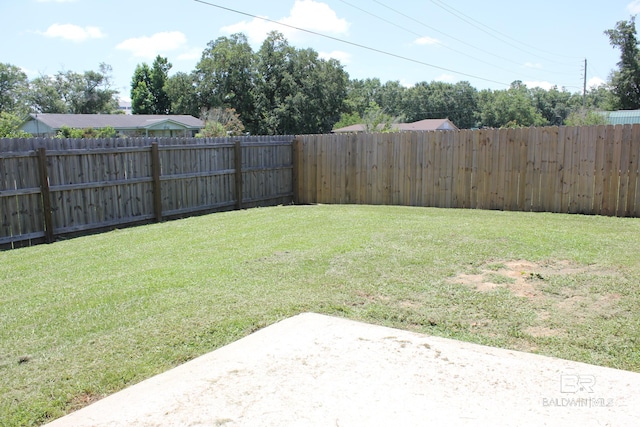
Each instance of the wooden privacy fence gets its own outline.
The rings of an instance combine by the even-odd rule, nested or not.
[[[287,203],[377,204],[556,212],[640,217],[640,125],[561,127],[336,135],[316,135],[222,139],[153,138],[88,140],[32,139],[0,139],[0,248],[50,241],[60,236],[85,233],[96,230],[236,208]]]
[[[254,206],[290,203],[293,198],[293,181],[292,137],[247,137],[228,139],[145,138],[90,140],[30,139],[0,139],[0,248],[55,240],[59,236],[85,233],[94,230],[128,225],[215,211]]]
[[[296,203],[377,204],[423,206],[450,208],[467,208],[595,214],[613,216],[640,216],[640,189],[638,164],[640,155],[640,125],[560,127],[421,132],[384,134],[310,135],[297,137],[294,161],[297,165]]]

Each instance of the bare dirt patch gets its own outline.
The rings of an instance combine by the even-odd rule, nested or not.
[[[525,329],[525,332],[530,335],[536,337],[546,337],[557,336],[561,334],[561,331],[547,327],[543,326],[532,326]]]
[[[620,312],[621,295],[614,293],[593,293],[587,286],[577,287],[569,285],[576,276],[585,274],[593,276],[616,276],[618,272],[589,265],[578,265],[565,260],[548,262],[536,263],[525,260],[491,261],[474,269],[473,274],[459,274],[450,280],[454,283],[466,285],[479,292],[490,292],[499,289],[507,289],[515,296],[525,298],[531,303],[537,316],[533,323],[522,331],[533,337],[550,337],[562,335],[565,331],[559,325],[558,318],[570,318],[575,322],[582,323],[595,316],[607,318],[615,315]],[[554,281],[556,285],[551,291],[548,285]],[[556,284],[567,282],[567,287]]]
[[[85,392],[73,397],[70,402],[68,408],[72,412],[78,410],[95,402],[105,397],[104,395],[96,394],[88,392]]]
[[[481,292],[494,290],[498,288],[505,288],[511,291],[514,295],[530,299],[543,298],[544,294],[542,288],[550,278],[558,276],[568,276],[580,274],[611,275],[617,272],[606,270],[593,266],[580,266],[565,260],[550,262],[536,263],[525,260],[512,260],[486,263],[478,268],[478,272],[474,274],[459,274],[451,279],[453,282],[468,285]],[[606,295],[606,301],[619,299],[621,295]],[[567,298],[576,297],[574,302],[581,300],[575,295],[567,295]],[[572,304],[567,301],[567,305]]]
[[[523,297],[532,298],[539,296],[540,292],[536,286],[540,285],[533,280],[542,276],[543,266],[524,260],[516,260],[518,261],[495,262],[487,264],[481,267],[479,273],[475,274],[460,274],[452,279],[454,282],[468,285],[473,287],[480,292],[489,291],[499,288],[507,288],[515,295]]]

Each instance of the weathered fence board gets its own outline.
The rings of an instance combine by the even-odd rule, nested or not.
[[[296,175],[297,200],[301,203],[345,203],[386,204],[596,214],[614,216],[640,216],[640,125],[495,129],[384,134],[331,135],[307,135],[298,137]]]
[[[252,206],[291,202],[293,197],[293,163],[292,150],[293,137],[256,137],[201,139],[190,138],[130,139],[0,139],[0,249],[53,240],[57,237],[104,229],[244,206]]]

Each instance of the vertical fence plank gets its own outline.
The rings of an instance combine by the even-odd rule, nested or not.
[[[568,211],[570,213],[578,213],[579,184],[580,160],[579,151],[580,147],[579,132],[579,127],[572,127],[569,135],[568,136],[568,142],[570,142],[570,151],[568,154],[571,158],[570,181],[569,180],[570,192]]]
[[[235,189],[236,209],[242,209],[243,199],[243,184],[242,161],[242,146],[240,141],[235,141],[234,161],[235,175]]]
[[[473,178],[472,173],[473,169],[474,153],[473,138],[474,132],[467,130],[464,131],[465,135],[464,144],[465,148],[464,179],[464,202],[461,208],[472,208],[474,207],[471,201],[472,187]]]
[[[562,163],[559,166],[559,170],[561,170],[559,186],[557,190],[559,193],[560,203],[558,212],[566,213],[568,212],[569,196],[569,186],[571,167],[571,159],[570,155],[571,149],[569,142],[570,128],[563,126],[559,128],[558,143],[558,161]]]
[[[628,189],[629,194],[625,216],[639,216],[640,212],[640,183],[638,182],[640,157],[640,125],[636,124],[632,126],[632,133],[630,150],[629,171],[629,177],[628,175],[629,185]]]
[[[503,201],[501,209],[506,210],[516,210],[517,202],[517,178],[516,173],[518,156],[517,156],[515,136],[516,129],[511,128],[504,131],[503,130],[504,148],[503,152],[505,157],[505,172],[502,184]]]
[[[605,196],[603,204],[603,214],[608,216],[612,215],[616,212],[617,196],[617,192],[619,179],[618,172],[621,147],[622,129],[622,125],[617,125],[612,128],[608,127],[608,149],[606,154],[604,176],[604,186]]]
[[[454,132],[453,145],[454,154],[453,155],[454,160],[453,171],[453,190],[452,207],[459,208],[464,207],[465,181],[465,144],[466,132],[462,131]]]
[[[294,138],[292,145],[292,176],[293,198],[293,204],[301,204],[301,191],[300,187],[301,179],[300,175],[301,169],[301,161],[300,157],[301,155],[301,150],[300,145],[301,143],[299,138]]]
[[[54,241],[54,233],[51,204],[51,197],[49,181],[48,166],[47,161],[46,148],[43,147],[38,149],[38,161],[41,191],[43,216],[44,216],[45,236],[45,240],[48,244]]]
[[[491,149],[490,140],[491,136],[490,135],[491,130],[482,130],[479,135],[478,147],[477,172],[477,203],[476,208],[481,209],[489,209],[490,176],[488,172],[490,168],[490,153]]]
[[[454,167],[454,144],[453,140],[455,131],[443,131],[443,147],[446,154],[444,166],[443,171],[444,169],[444,207],[451,208],[453,199],[452,197],[454,189],[453,183]]]
[[[627,210],[629,181],[629,164],[630,158],[631,132],[631,125],[623,125],[621,145],[621,152],[618,170],[618,177],[619,182],[617,194],[618,203],[617,204],[616,216],[624,216]]]
[[[153,142],[151,146],[151,161],[153,185],[153,189],[154,211],[155,219],[158,223],[162,221],[162,202],[161,183],[160,179],[161,173],[161,167],[159,151],[158,142]]]
[[[612,137],[608,130],[609,126],[600,125],[596,127],[596,143],[594,167],[593,203],[592,210],[593,214],[599,215],[604,214],[607,203],[607,199],[608,195],[605,187],[609,181],[606,176],[607,165],[606,164],[609,153],[608,138]]]

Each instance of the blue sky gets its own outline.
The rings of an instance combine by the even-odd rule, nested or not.
[[[97,70],[101,61],[113,67],[113,85],[125,99],[129,97],[131,77],[137,64],[151,63],[157,54],[167,57],[173,66],[170,73],[193,70],[208,42],[235,32],[245,32],[256,51],[270,30],[283,32],[291,44],[300,48],[313,48],[323,56],[340,59],[351,78],[378,78],[383,82],[397,80],[407,87],[422,81],[468,81],[478,89],[504,89],[514,80],[523,80],[528,86],[563,87],[572,92],[581,92],[586,57],[588,85],[604,82],[619,59],[619,52],[610,46],[604,31],[640,12],[640,0],[540,0],[533,2],[457,0],[282,0],[267,2],[263,0],[205,0],[208,4],[191,0],[1,0],[0,61],[21,67],[30,78],[67,70],[78,72]],[[329,36],[322,37],[249,16],[257,16]],[[211,5],[237,10],[244,15]]]

